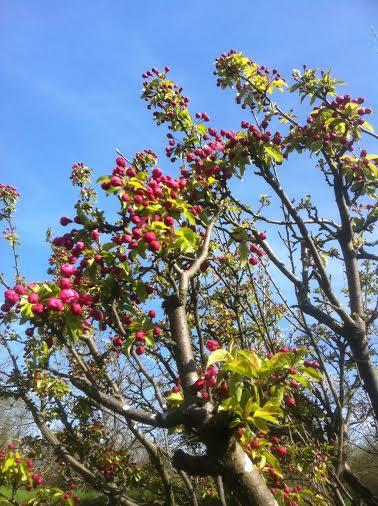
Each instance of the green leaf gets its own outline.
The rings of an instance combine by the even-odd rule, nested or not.
[[[241,418],[238,417],[236,418],[230,422],[229,427],[231,428],[238,427],[242,422]]]
[[[374,132],[374,129],[372,125],[366,121],[365,120],[363,124],[362,125],[362,126],[370,131]]]
[[[211,354],[208,359],[207,365],[207,369],[208,367],[216,362],[227,362],[233,359],[232,355],[226,350],[222,349],[218,349],[211,353]]]
[[[181,251],[186,252],[192,252],[196,251],[196,247],[198,239],[198,235],[191,229],[187,227],[183,227],[183,228],[176,230],[175,233],[176,238],[175,245],[179,247]]]
[[[290,87],[289,90],[290,92],[294,92],[295,91],[300,87],[300,83],[296,83]]]
[[[291,375],[290,378],[296,381],[302,385],[306,388],[311,388],[311,384],[309,380],[303,376],[299,374],[295,374],[297,375]]]
[[[15,465],[15,459],[11,456],[9,456],[6,460],[1,469],[1,472],[4,473],[8,471],[11,467]]]
[[[235,227],[232,229],[231,236],[234,240],[242,242],[242,241],[246,241],[248,238],[248,233],[246,229],[242,227],[238,226],[239,227]]]
[[[247,243],[242,242],[241,244],[240,242],[239,253],[240,257],[242,266],[246,265],[249,255],[249,249],[246,244]]]
[[[262,451],[264,452],[261,452],[266,459],[269,464],[271,464],[275,472],[281,477],[283,476],[279,461],[278,460],[272,453],[267,451]]]
[[[141,183],[140,182],[136,177],[133,177],[128,180],[129,187],[130,186],[134,188],[140,189],[144,189],[145,187],[145,185]]]
[[[130,336],[130,337],[126,339],[123,349],[126,354],[129,355],[130,355],[132,349],[134,344],[134,336]]]
[[[177,425],[179,426],[171,427],[168,430],[168,434],[170,435],[176,433],[181,433],[185,432],[185,427],[182,425]]]
[[[65,321],[66,328],[72,339],[74,343],[76,343],[82,334],[81,321],[81,319],[77,316],[73,315],[69,314],[71,315],[67,315],[66,322]]]
[[[162,206],[159,204],[151,204],[144,208],[147,212],[152,213],[156,213],[162,209]]]
[[[176,406],[180,405],[183,401],[183,396],[181,392],[171,392],[166,398],[171,404]]]
[[[42,299],[52,296],[52,295],[56,295],[58,294],[60,290],[58,286],[53,284],[51,285],[46,284],[48,283],[42,283],[44,284],[38,286],[38,289],[34,288],[36,289],[32,290],[37,292],[41,300]]]
[[[23,461],[19,464],[19,468],[21,472],[21,478],[24,482],[28,481],[29,472],[27,464],[25,461]]]
[[[162,222],[160,221],[155,221],[157,222],[153,222],[150,226],[150,229],[153,230],[167,230],[170,228]]]
[[[136,296],[142,301],[146,301],[145,300],[147,297],[146,284],[144,283],[137,283],[135,289]]]
[[[252,365],[256,371],[260,370],[262,365],[262,361],[253,351],[245,350],[239,350],[238,354],[244,356]]]
[[[227,371],[234,372],[242,376],[249,378],[256,377],[256,369],[250,361],[244,357],[238,357],[227,363],[222,369]]]
[[[279,163],[283,161],[283,157],[282,153],[278,147],[274,145],[265,145],[264,147],[264,151],[269,155],[277,162]]]
[[[244,387],[244,383],[240,379],[235,376],[232,376],[229,380],[229,393],[230,397],[234,399],[239,404],[241,400],[243,392]]]
[[[253,408],[254,403],[252,398],[250,396],[246,403],[244,411],[244,420],[246,421],[248,418]]]
[[[282,416],[283,412],[276,400],[271,399],[262,407],[258,407],[253,414],[253,418],[260,418],[273,423],[277,424],[278,422],[277,416]]]
[[[275,424],[278,424],[279,422],[277,418],[278,417],[273,416],[269,411],[262,409],[264,408],[260,408],[255,411],[252,418],[254,422],[256,418],[263,419],[263,420],[271,422]]]
[[[32,308],[33,304],[26,302],[21,306],[20,314],[21,313],[20,325],[21,324],[23,324],[30,320],[30,319],[34,317],[34,313],[32,312]]]
[[[315,369],[311,367],[305,367],[300,371],[305,375],[306,375],[310,377],[316,381],[320,382],[322,379],[322,373],[317,369]]]
[[[207,128],[204,124],[200,124],[196,126],[196,129],[198,133],[202,136],[203,135],[207,132]]]
[[[183,214],[185,218],[189,224],[194,225],[196,224],[196,221],[193,215],[188,209],[184,209],[183,212]]]
[[[269,359],[264,361],[262,369],[261,368],[262,373],[269,373],[269,374],[275,370],[283,368],[287,365],[291,365],[292,359],[292,354],[285,352],[277,352]]]
[[[151,336],[150,334],[146,334],[145,339],[146,344],[151,347],[155,345],[155,341]]]
[[[46,341],[43,340],[42,343],[42,350],[44,355],[49,355],[50,350],[49,349],[48,345],[47,345]]]
[[[117,244],[113,242],[109,242],[102,245],[101,248],[104,251],[111,251],[109,250],[113,249],[117,248]]]
[[[249,421],[253,422],[253,424],[257,427],[260,432],[267,433],[269,430],[269,428],[265,421],[262,419],[257,418],[253,418],[249,417],[248,420]]]

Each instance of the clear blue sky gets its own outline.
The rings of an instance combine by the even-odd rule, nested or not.
[[[235,48],[244,52],[260,63],[279,68],[284,75],[306,63],[312,67],[332,68],[335,75],[348,83],[345,92],[366,96],[368,105],[378,110],[378,42],[372,34],[371,25],[378,31],[378,0],[274,0],[206,1],[192,0],[185,2],[166,1],[88,0],[0,0],[0,182],[15,185],[23,195],[18,213],[18,224],[23,243],[23,268],[30,280],[44,277],[48,252],[43,242],[46,227],[56,226],[59,215],[70,214],[75,197],[68,180],[72,162],[83,161],[101,175],[111,169],[115,146],[129,155],[147,146],[161,153],[164,145],[164,132],[156,128],[143,102],[138,98],[141,90],[141,74],[147,67],[171,65],[173,78],[183,84],[195,110],[206,110],[214,120],[217,127],[237,128],[240,116],[230,95],[219,90],[212,75],[214,58],[223,51]],[[300,192],[309,194],[307,178],[298,177],[299,164],[295,162],[287,179]],[[0,245],[0,272],[8,269],[4,248]],[[310,190],[320,195],[323,189],[314,187]],[[162,156],[161,166],[167,163]]]

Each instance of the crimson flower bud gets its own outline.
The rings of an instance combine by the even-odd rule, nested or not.
[[[64,216],[60,218],[60,224],[63,226],[65,226],[69,224],[70,223],[72,223],[72,220],[69,218],[65,216]]]
[[[257,257],[253,257],[253,256],[248,259],[249,264],[253,265],[257,265],[259,263],[259,259]]]
[[[200,391],[204,389],[205,387],[205,379],[201,378],[200,378],[194,383],[193,388],[196,391]]]
[[[26,287],[22,285],[18,284],[20,285],[16,285],[14,289],[17,294],[20,295],[25,295],[27,291]]]
[[[64,277],[69,277],[74,273],[75,269],[76,268],[72,265],[68,263],[61,265],[61,275]]]
[[[137,355],[141,355],[145,353],[145,348],[142,346],[140,345],[135,348],[135,350]]]
[[[207,350],[211,352],[221,348],[220,343],[219,345],[218,341],[212,339],[207,341],[206,346]]]
[[[38,315],[42,315],[44,311],[44,309],[43,304],[39,303],[37,303],[33,305],[31,309],[34,314]]]
[[[91,239],[95,241],[99,241],[98,240],[100,236],[100,235],[98,231],[99,230],[92,230],[91,235]]]
[[[116,164],[121,167],[125,167],[126,165],[126,161],[123,157],[120,157],[116,158]]]

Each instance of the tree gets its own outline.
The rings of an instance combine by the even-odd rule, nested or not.
[[[145,448],[159,481],[166,504],[174,505],[177,492],[173,472],[178,471],[192,505],[199,503],[190,476],[213,477],[222,503],[249,505],[298,504],[344,504],[345,498],[362,498],[369,505],[377,502],[347,466],[347,441],[353,427],[375,423],[378,413],[378,383],[369,336],[377,319],[375,261],[373,231],[378,215],[375,205],[367,203],[376,196],[378,157],[363,150],[354,155],[363,135],[378,138],[364,117],[372,111],[362,105],[365,99],[336,95],[337,81],[328,73],[307,69],[293,72],[294,84],[289,88],[278,72],[259,65],[234,50],[216,60],[218,87],[236,89],[236,101],[248,114],[239,131],[214,129],[206,112],[191,115],[182,89],[167,77],[170,69],[146,71],[143,96],[157,124],[168,126],[166,155],[182,173],[176,178],[163,174],[151,149],[138,153],[131,159],[119,152],[112,174],[98,178],[104,194],[117,200],[119,209],[115,218],[96,208],[90,169],[80,162],[72,167],[71,181],[81,190],[73,219],[63,215],[59,224],[75,228],[51,239],[52,253],[47,281],[29,284],[19,273],[16,250],[17,238],[12,218],[18,196],[16,188],[1,186],[2,215],[16,260],[15,285],[2,280],[5,287],[2,342],[13,364],[3,391],[23,399],[42,434],[62,460],[89,483],[107,493],[116,504],[137,504],[127,493],[129,463],[120,463],[127,450],[121,443],[112,458],[109,453],[104,416],[110,416],[123,432]],[[325,216],[309,195],[299,199],[288,196],[278,174],[298,153],[306,164],[315,159],[323,189],[334,204]],[[313,108],[306,119],[281,109],[270,96],[287,90],[296,97],[309,98]],[[275,210],[272,196],[263,195],[251,202],[238,198],[234,181],[245,178],[244,186],[261,179],[278,202]],[[29,325],[23,337],[13,324]],[[24,360],[16,359],[18,347],[24,347]],[[58,420],[63,425],[60,434],[51,429]]]

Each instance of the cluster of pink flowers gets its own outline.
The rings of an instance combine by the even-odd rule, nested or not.
[[[134,336],[135,352],[139,355],[145,354],[145,344],[148,331],[146,330],[137,330],[134,332]],[[120,336],[112,338],[112,342],[113,346],[117,349],[121,348],[125,343],[124,338]],[[152,329],[152,333],[153,337],[157,338],[162,334],[162,329],[155,325]],[[129,326],[133,323],[133,318],[129,315],[125,315],[122,319],[124,325]],[[152,320],[156,317],[156,310],[148,310],[147,316]]]
[[[18,198],[20,197],[20,195],[16,188],[12,186],[3,184],[0,183],[0,219],[6,217],[8,220],[11,216],[12,212],[14,212]]]
[[[70,178],[73,184],[82,188],[84,185],[90,183],[91,177],[92,172],[90,168],[85,166],[83,162],[78,162],[72,165],[72,170]]]
[[[158,213],[151,217],[151,212],[145,214],[144,209],[160,200],[164,202],[164,208],[168,209],[167,198],[173,199],[177,199],[179,195],[186,187],[188,181],[184,177],[176,178],[164,175],[161,169],[156,166],[152,171],[152,175],[146,182],[145,188],[140,188],[136,189],[131,185],[129,185],[129,178],[134,178],[137,174],[136,169],[131,166],[127,168],[125,159],[119,156],[116,160],[116,166],[113,170],[111,177],[101,185],[104,190],[116,189],[119,194],[121,201],[128,204],[128,220],[133,227],[130,234],[117,235],[113,237],[113,241],[120,245],[125,244],[129,250],[133,250],[137,248],[141,240],[147,245],[148,249],[154,252],[159,252],[162,247],[161,240],[164,240],[164,235],[171,235],[171,230],[176,220],[167,212],[166,216],[162,216]],[[170,229],[160,231],[159,236],[157,232],[148,229],[151,222],[162,222]]]
[[[258,265],[261,259],[265,254],[264,250],[257,244],[253,242],[250,246],[250,252],[254,254],[248,260],[248,262],[252,265]],[[268,235],[264,232],[263,232],[259,234],[259,240],[262,241],[266,240],[267,236]]]
[[[210,365],[205,371],[203,375],[197,380],[193,386],[194,391],[201,392],[202,398],[207,399],[209,395],[208,389],[213,388],[217,386],[217,377],[220,371],[215,365]],[[206,349],[211,352],[221,349],[221,346],[217,340],[211,339],[206,342]],[[217,394],[224,395],[224,385],[220,385],[219,393]]]
[[[89,294],[84,293],[80,295],[77,291],[71,288],[71,282],[69,278],[74,271],[72,264],[63,264],[61,268],[62,278],[59,282],[61,289],[58,296],[47,297],[42,300],[35,290],[36,284],[30,284],[26,286],[18,284],[13,289],[7,289],[4,293],[5,303],[0,307],[3,312],[8,312],[21,301],[21,297],[25,296],[27,302],[32,304],[31,310],[35,315],[42,316],[46,311],[63,312],[68,306],[73,314],[81,315],[83,311],[83,306],[91,306],[93,299]]]
[[[8,185],[7,185],[0,183],[0,198],[3,199],[15,200],[20,197],[20,194],[15,187]]]

